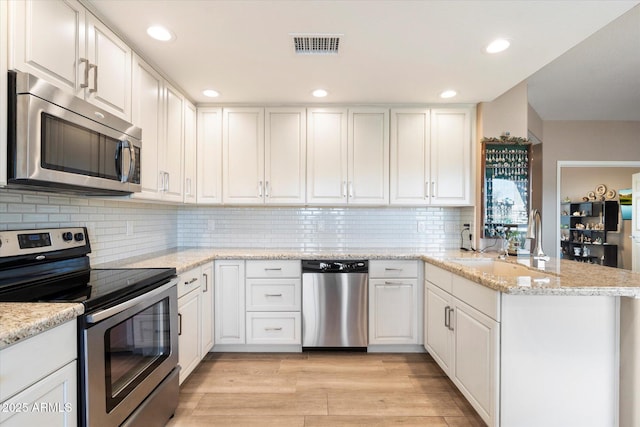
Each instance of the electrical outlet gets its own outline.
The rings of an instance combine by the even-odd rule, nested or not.
[[[207,220],[207,230],[210,231],[215,231],[216,227],[216,223],[214,219],[211,219]]]
[[[417,224],[417,231],[421,233],[426,232],[427,230],[427,222],[425,221],[418,221]]]
[[[126,220],[126,236],[133,236],[134,232],[134,228],[133,221],[128,220],[127,222]]]

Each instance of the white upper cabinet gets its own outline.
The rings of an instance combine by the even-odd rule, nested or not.
[[[349,204],[374,205],[385,205],[389,203],[389,109],[366,109],[350,109],[348,116],[348,179],[347,188]]]
[[[471,147],[471,113],[469,109],[461,109],[432,109],[431,114],[431,151],[430,155],[431,169],[431,203],[439,205],[472,205],[472,193],[473,183]]]
[[[229,108],[223,110],[223,202],[231,204],[263,204],[265,190],[264,179],[264,108]]]
[[[347,203],[348,138],[347,131],[348,114],[347,109],[329,108],[312,108],[307,110],[307,203],[319,205],[324,204],[343,204]]]
[[[230,204],[305,204],[306,139],[305,109],[301,108],[224,108],[223,113],[223,202]]]
[[[390,182],[390,203],[398,205],[423,205],[428,203],[429,178],[430,174],[428,161],[430,142],[430,111],[426,109],[401,109],[391,111],[390,164],[391,175]]]
[[[264,203],[269,204],[305,204],[306,146],[306,114],[304,108],[268,108],[265,112],[264,185]]]
[[[198,131],[197,142],[197,183],[196,187],[198,204],[218,204],[222,203],[222,108],[197,108],[197,127]]]
[[[75,0],[45,1],[26,0],[9,3],[11,10],[11,26],[10,43],[12,47],[10,54],[9,67],[33,74],[76,96],[86,99],[90,102],[126,120],[131,120],[131,81],[132,53],[130,48]]]
[[[185,100],[179,92],[166,83],[158,73],[141,59],[136,56],[134,60],[133,84],[133,124],[143,129],[142,139],[143,143],[141,170],[142,192],[133,194],[133,198],[179,202],[183,202],[183,168],[184,106]]]
[[[103,24],[88,12],[86,18],[87,42],[87,57],[89,62],[90,74],[89,82],[90,86],[87,90],[85,97],[88,101],[126,120],[131,120],[131,80],[132,52],[130,48]]]
[[[197,202],[197,165],[196,126],[196,108],[190,102],[186,101],[184,103],[184,178],[183,182],[184,190],[184,203],[193,204]]]
[[[471,139],[471,109],[456,109],[399,109],[391,111],[391,151],[390,155],[391,165],[391,205],[471,205],[473,201],[472,189],[473,185]]]
[[[135,198],[154,199],[161,199],[164,177],[161,173],[160,156],[160,151],[164,149],[163,79],[154,69],[136,56],[134,60],[133,71],[133,103],[132,114],[133,124],[143,129],[143,148],[141,157],[141,181],[142,189],[140,193],[133,194]]]
[[[165,141],[166,149],[161,151],[161,162],[164,166],[165,178],[164,191],[164,199],[170,201],[179,202],[183,202],[183,147],[184,125],[183,117],[184,113],[184,98],[179,92],[167,84],[165,84],[165,117],[166,137]]]

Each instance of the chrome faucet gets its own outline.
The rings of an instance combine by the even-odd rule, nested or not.
[[[528,222],[527,239],[535,239],[535,246],[531,251],[531,255],[533,259],[532,263],[534,267],[544,267],[544,262],[550,260],[549,256],[545,255],[542,249],[542,224],[540,212],[536,209],[532,209],[529,218]]]

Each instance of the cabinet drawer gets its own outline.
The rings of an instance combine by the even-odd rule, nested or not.
[[[403,277],[414,278],[418,276],[418,261],[412,260],[371,260],[369,263],[369,276],[373,278],[385,278],[389,277],[398,278]]]
[[[301,273],[301,261],[297,260],[250,260],[246,262],[246,277],[262,278],[293,277],[300,277]]]
[[[301,279],[246,279],[246,311],[300,311],[301,301]]]
[[[178,281],[177,290],[178,298],[196,289],[199,289],[201,285],[201,270],[199,267],[183,273],[178,276]]]
[[[54,328],[12,345],[0,351],[0,402],[33,384],[72,361],[77,359],[77,324],[75,319]]]
[[[300,312],[280,312],[276,313],[270,312],[248,312],[246,316],[247,340],[247,344],[286,344],[301,345],[301,317]]]
[[[429,263],[425,262],[425,280],[439,287],[447,292],[452,293],[453,285],[453,273],[443,269],[435,266]]]
[[[500,322],[500,292],[491,289],[462,277],[456,275],[453,278],[453,295],[457,298],[484,314],[499,322]]]

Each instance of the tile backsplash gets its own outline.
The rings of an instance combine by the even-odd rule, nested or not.
[[[421,250],[454,249],[460,246],[460,228],[463,223],[473,224],[474,208],[434,207],[403,208],[257,207],[200,207],[165,205],[118,199],[92,198],[36,192],[28,192],[0,189],[0,231],[9,229],[84,226],[88,228],[92,248],[91,261],[93,265],[178,247],[247,248],[281,248],[302,250],[392,248]]]
[[[148,204],[127,200],[93,198],[34,192],[23,192],[0,189],[0,231],[10,229],[82,226],[87,227],[92,249],[91,260],[92,264],[96,264],[124,259],[177,246],[177,215],[178,207],[169,205]]]
[[[243,248],[286,248],[306,250],[337,249],[406,248],[421,250],[452,249],[460,247],[460,228],[463,223],[473,223],[474,211],[472,207],[462,208],[429,207],[419,208],[376,208],[264,207],[221,208],[194,207],[181,209],[178,213],[178,240],[180,246]]]

